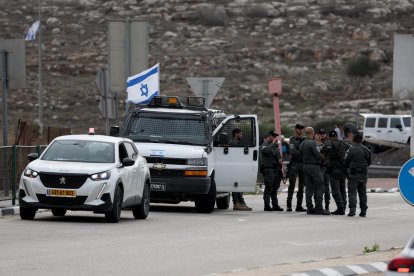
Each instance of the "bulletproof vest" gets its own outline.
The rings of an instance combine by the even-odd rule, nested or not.
[[[299,153],[299,148],[301,144],[305,139],[304,137],[298,137],[294,136],[289,139],[290,152],[291,156],[291,161],[294,162],[303,162],[301,155]]]
[[[327,150],[327,156],[326,154],[327,159],[327,163],[328,167],[344,167],[345,156],[347,151],[351,147],[350,144],[345,141],[329,141],[326,146]]]

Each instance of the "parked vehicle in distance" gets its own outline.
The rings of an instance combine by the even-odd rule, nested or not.
[[[363,139],[370,138],[387,141],[401,143],[410,143],[411,127],[411,115],[389,115],[377,113],[361,113],[360,115],[364,117],[363,132]]]
[[[230,192],[254,192],[257,178],[259,141],[257,115],[227,115],[222,111],[210,109],[204,106],[204,98],[198,97],[188,97],[186,106],[176,97],[167,97],[155,96],[149,104],[137,106],[129,112],[121,130],[116,127],[112,127],[112,134],[128,138],[134,141],[141,153],[147,160],[151,175],[151,202],[176,204],[182,201],[194,201],[197,211],[201,213],[212,213],[215,203],[219,209],[228,209],[230,201]],[[237,129],[243,132],[243,139],[237,143],[232,142],[232,132]]]
[[[108,136],[92,135],[68,135],[55,138],[38,158],[37,152],[28,155],[30,162],[23,172],[20,182],[19,193],[20,217],[24,220],[32,220],[39,208],[51,209],[53,216],[64,216],[67,210],[84,210],[105,214],[106,222],[119,222],[122,208],[132,208],[133,214],[136,219],[144,219],[148,216],[150,203],[150,176],[146,161],[139,153],[134,143],[128,139]]]
[[[404,248],[400,255],[392,259],[388,264],[387,269],[385,273],[385,275],[392,276],[397,276],[395,275],[402,276],[413,276],[414,274],[414,235],[413,235],[408,242]]]

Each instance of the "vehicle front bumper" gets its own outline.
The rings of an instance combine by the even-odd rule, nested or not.
[[[209,192],[211,184],[211,177],[193,177],[171,178],[163,178],[151,177],[151,192],[172,193],[180,193],[197,195],[198,194],[206,194]],[[160,189],[164,184],[165,190]],[[161,185],[156,190],[157,185]]]
[[[71,189],[64,186],[60,189],[76,190],[76,197],[65,197],[47,196],[47,190],[51,188],[45,187],[38,177],[33,179],[22,176],[20,183],[19,194],[19,204],[21,208],[51,209],[81,210],[99,212],[106,212],[111,210],[113,205],[113,181],[109,180],[97,182],[87,181],[77,189]]]

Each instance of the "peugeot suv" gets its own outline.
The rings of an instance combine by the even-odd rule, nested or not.
[[[130,139],[96,135],[69,135],[56,138],[47,147],[40,157],[35,153],[28,155],[30,162],[23,172],[20,182],[19,193],[20,217],[24,220],[32,220],[35,216],[36,212],[39,208],[51,209],[53,216],[64,216],[67,210],[85,210],[105,214],[106,222],[119,222],[122,208],[131,208],[136,219],[144,219],[148,216],[150,203],[150,175],[145,158],[140,155],[134,143]]]

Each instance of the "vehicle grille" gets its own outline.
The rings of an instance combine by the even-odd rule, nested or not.
[[[36,194],[37,197],[40,203],[44,204],[53,205],[72,206],[83,205],[87,198],[87,196],[78,196],[73,198],[59,197],[51,197],[44,195],[40,194]]]
[[[186,165],[187,160],[185,159],[170,158],[156,157],[146,157],[147,163],[160,163],[164,164],[181,165]]]
[[[78,174],[48,173],[44,173],[40,172],[39,174],[40,178],[41,181],[44,186],[50,188],[57,188],[76,189],[80,188],[86,181],[88,177],[88,175],[84,174]],[[64,185],[62,182],[61,178],[64,178]]]
[[[150,169],[151,178],[152,177],[159,177],[172,178],[177,177],[175,178],[184,177],[184,171],[182,170],[171,170],[165,169],[167,170],[162,170]]]

